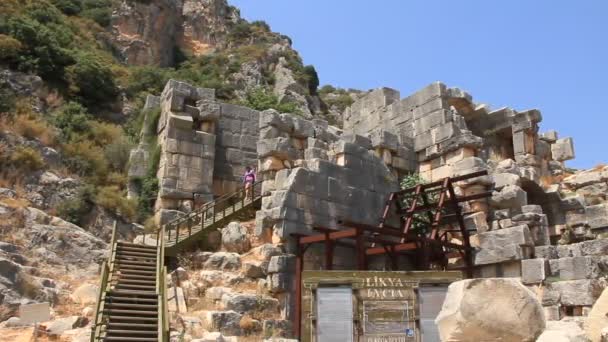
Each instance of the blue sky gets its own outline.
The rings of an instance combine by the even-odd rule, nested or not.
[[[402,97],[434,81],[441,81],[450,86],[457,86],[471,93],[476,101],[490,104],[492,108],[508,106],[518,110],[537,108],[544,114],[540,130],[556,129],[561,137],[570,136],[574,138],[577,157],[567,165],[579,168],[587,168],[608,160],[608,111],[605,103],[608,99],[608,1],[515,0],[501,1],[475,0],[452,1],[360,0],[228,0],[232,4],[240,8],[242,16],[250,20],[265,20],[273,30],[290,36],[306,64],[314,64],[323,84],[364,89],[386,86],[400,90]]]

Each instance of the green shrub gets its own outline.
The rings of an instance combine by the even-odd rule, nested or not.
[[[248,107],[261,111],[269,109],[274,109],[280,112],[285,113],[299,113],[296,105],[292,103],[279,103],[278,97],[270,92],[263,88],[259,87],[254,89],[253,89],[246,94],[246,98],[243,104]]]
[[[111,0],[83,0],[82,5],[83,9],[81,13],[81,16],[88,18],[98,23],[100,26],[105,27],[109,26],[111,20],[111,16],[112,6]]]
[[[428,217],[426,212],[421,212],[413,214],[415,219],[412,223],[411,230],[416,234],[421,234],[426,233],[426,229],[430,226],[431,223]],[[425,184],[426,180],[422,178],[420,174],[416,173],[413,173],[404,177],[403,177],[400,183],[401,189],[405,189],[414,187],[420,184]],[[406,195],[402,204],[404,208],[408,208],[414,197],[414,193],[409,193],[411,194]],[[436,196],[431,195],[429,199],[430,202],[436,202]]]
[[[34,19],[43,24],[52,23],[62,23],[62,15],[60,11],[54,6],[48,2],[43,0],[38,0],[36,1],[31,1],[26,7],[26,12],[28,16]]]
[[[80,0],[51,0],[54,6],[65,14],[68,15],[75,15],[81,12],[82,8],[82,4]]]
[[[317,72],[314,66],[312,65],[308,65],[304,67],[304,73],[306,74],[306,78],[309,91],[310,94],[313,95],[317,94],[317,89],[319,85],[319,80]]]
[[[118,89],[113,77],[110,67],[102,62],[100,58],[94,54],[87,52],[79,52],[74,55],[75,59],[75,64],[69,66],[65,69],[66,73],[66,80],[68,81],[70,93],[79,97],[84,104],[88,106],[107,106],[108,102],[113,102],[118,94]]]
[[[231,29],[227,37],[228,42],[235,43],[241,43],[250,38],[252,33],[251,27],[249,23],[243,20],[234,25]]]
[[[31,172],[36,171],[42,169],[45,165],[44,161],[40,153],[32,148],[20,146],[13,151],[10,156],[10,163],[15,169],[23,171]]]
[[[14,38],[0,33],[0,60],[10,63],[14,63],[19,55],[22,48],[21,42]]]
[[[99,184],[104,180],[108,172],[108,163],[105,158],[103,149],[100,147],[95,145],[90,141],[81,141],[77,142],[72,142],[64,145],[64,151],[67,158],[65,162],[71,171],[82,176],[86,176],[93,177],[95,183]]]
[[[13,110],[15,106],[15,95],[13,91],[9,88],[4,86],[5,85],[0,85],[0,114],[4,114]]]
[[[158,194],[159,186],[158,180],[155,175],[151,176],[148,176],[135,180],[136,184],[139,189],[139,196],[137,200],[137,217],[139,222],[145,222],[154,212],[154,204]]]
[[[65,201],[59,204],[57,208],[58,216],[68,221],[78,225],[84,225],[83,219],[93,209],[95,194],[96,193],[95,188],[91,185],[89,185],[79,188],[74,198]]]
[[[271,30],[270,26],[265,21],[261,20],[257,20],[250,23],[251,27],[253,27],[261,29],[261,30],[266,32],[270,32]]]
[[[142,92],[156,94],[161,93],[170,76],[170,70],[151,66],[146,66],[142,67],[136,67],[131,69],[128,80],[128,85],[126,89],[128,96],[133,97]]]
[[[95,202],[100,206],[130,220],[135,219],[137,212],[137,202],[132,199],[128,199],[123,195],[121,190],[116,186],[106,186],[100,188],[95,198]]]
[[[120,126],[113,124],[109,123],[90,120],[88,124],[90,128],[88,132],[88,139],[96,145],[103,147],[114,142],[121,140],[124,136],[124,132]]]
[[[23,46],[21,50],[21,54],[16,62],[19,70],[23,71],[36,73],[46,80],[58,81],[62,82],[64,74],[64,68],[72,63],[73,61],[68,50],[61,47],[69,44],[65,40],[71,36],[63,26],[57,26],[52,29],[31,18],[25,17],[12,17],[0,30],[2,33],[7,34],[20,41]]]
[[[90,121],[91,117],[83,106],[76,102],[69,102],[61,107],[53,116],[52,121],[56,127],[60,129],[60,135],[64,141],[72,141],[78,136],[85,133],[90,130]]]
[[[132,146],[128,140],[124,138],[115,141],[109,144],[104,147],[104,155],[109,164],[110,168],[115,171],[120,172],[125,172],[128,164],[130,153]]]

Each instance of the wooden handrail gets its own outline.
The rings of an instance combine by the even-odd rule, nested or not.
[[[104,293],[108,290],[109,283],[108,279],[113,269],[114,260],[115,260],[117,236],[117,222],[114,220],[110,243],[110,254],[107,261],[102,262],[101,279],[96,308],[94,322],[92,327],[93,331],[91,335],[91,342],[94,342],[100,338],[103,314],[105,303]]]
[[[187,237],[192,236],[192,226],[200,222],[202,228],[204,228],[206,220],[208,220],[208,214],[211,210],[211,226],[219,220],[227,217],[227,210],[231,207],[233,214],[237,210],[236,205],[241,202],[241,208],[245,207],[248,200],[245,197],[246,189],[242,188],[239,190],[223,195],[212,201],[206,203],[200,208],[195,211],[184,216],[176,219],[164,225],[157,230],[157,239],[159,239],[160,231],[164,231],[165,241],[172,242],[176,245],[185,238],[180,238],[181,225],[186,222]],[[262,180],[252,184],[251,189],[251,198],[248,199],[252,202],[261,197],[261,188]],[[217,211],[219,207],[222,211]],[[174,230],[173,235],[171,230]]]

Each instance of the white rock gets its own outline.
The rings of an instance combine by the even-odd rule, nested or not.
[[[602,294],[600,296],[596,301],[593,306],[587,318],[584,323],[584,329],[587,336],[592,342],[602,342],[602,329],[608,328],[608,288],[603,290]]]
[[[517,279],[505,278],[490,278],[486,279],[471,279],[459,281],[450,285],[441,311],[435,321],[439,330],[441,340],[454,342],[491,341],[512,342],[533,341],[541,334],[545,327],[545,319],[542,307],[535,294],[520,283]]]
[[[564,321],[548,321],[546,326],[546,330],[541,334],[537,340],[537,342],[585,342],[589,341],[585,336],[584,331],[580,328],[578,324],[574,322]]]
[[[74,290],[75,291],[69,297],[76,303],[88,305],[86,304],[96,304],[97,299],[99,292],[99,286],[91,284],[83,284]]]

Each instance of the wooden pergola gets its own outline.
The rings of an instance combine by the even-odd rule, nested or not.
[[[491,191],[465,196],[457,196],[454,190],[454,183],[487,175],[487,170],[461,176],[445,178],[439,181],[420,185],[389,194],[388,198],[379,223],[377,226],[353,222],[346,219],[342,220],[339,228],[313,227],[318,233],[313,235],[291,234],[296,241],[296,311],[294,317],[294,328],[296,336],[300,337],[303,258],[306,251],[311,244],[324,243],[324,268],[332,271],[335,245],[355,248],[357,270],[367,270],[367,260],[370,255],[386,255],[390,261],[391,269],[398,270],[398,255],[408,253],[418,259],[421,269],[429,269],[434,261],[446,270],[448,258],[460,256],[464,259],[466,276],[470,278],[473,274],[473,250],[470,245],[469,232],[465,227],[464,218],[460,203],[483,199],[491,196]],[[399,227],[390,226],[387,222],[391,217],[397,217],[400,223]],[[457,235],[462,243],[453,243],[450,238]],[[423,229],[413,229],[416,226]],[[453,224],[459,225],[456,229]]]

